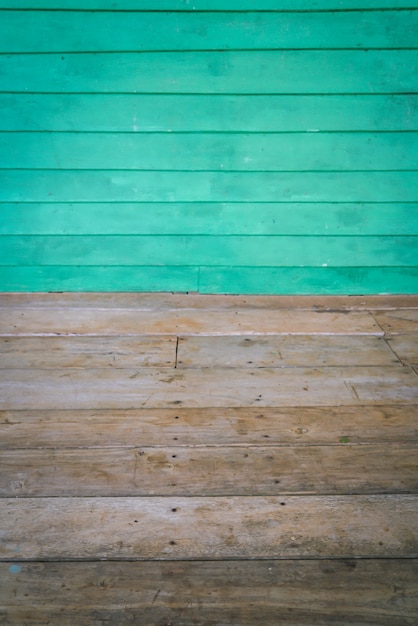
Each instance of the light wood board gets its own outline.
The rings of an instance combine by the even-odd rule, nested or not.
[[[414,493],[418,491],[418,445],[360,445],[347,444],[338,446],[287,446],[277,447],[247,446],[192,447],[124,448],[3,451],[1,455],[0,497],[27,496],[49,497],[56,496],[213,496],[246,496],[292,494],[347,494]]]
[[[60,370],[2,370],[0,377],[0,409],[93,409],[188,407],[229,407],[250,406],[267,407],[300,406],[334,406],[337,400],[342,405],[376,404],[377,405],[418,403],[418,379],[414,371],[406,367],[394,366],[387,367],[305,368],[219,369],[175,370],[171,368],[155,368],[83,370],[72,369]]]
[[[18,309],[10,308],[0,309],[0,334],[5,336],[22,335],[64,335],[68,334],[101,335],[187,335],[204,334],[208,335],[277,334],[335,334],[384,335],[368,311],[351,311],[347,313],[319,311],[255,310],[238,309],[234,310],[193,310],[146,311],[118,308],[107,309],[93,308],[67,308],[58,310]]]
[[[215,367],[246,367],[341,366],[392,365],[400,362],[381,337],[337,336],[307,336],[231,337],[179,337],[177,357],[177,368]]]
[[[0,558],[4,560],[49,559],[170,559],[287,558],[418,557],[418,497],[413,495],[342,496],[217,497],[64,498],[3,498],[0,516],[3,535],[0,547]]]
[[[353,406],[261,408],[185,408],[90,410],[8,410],[0,411],[0,448],[7,449],[39,447],[43,448],[112,447],[229,445],[242,444],[279,445],[299,445],[365,443],[418,443],[418,405],[409,404],[394,406],[379,406],[367,405]]]

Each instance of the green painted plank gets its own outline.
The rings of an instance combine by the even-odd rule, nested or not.
[[[0,204],[0,234],[5,235],[136,235],[164,234],[169,235],[287,235],[345,235],[418,235],[418,204],[321,203],[253,203],[96,203],[64,204],[54,203]]]
[[[376,293],[411,294],[417,293],[418,281],[418,268],[349,268],[200,268],[200,293],[294,294],[372,294]],[[135,291],[196,291],[198,268],[110,267],[5,267],[0,267],[0,291]]]
[[[21,8],[74,9],[87,10],[91,9],[108,10],[142,10],[165,11],[169,10],[182,11],[209,10],[226,11],[247,10],[264,10],[275,11],[279,10],[306,11],[316,10],[351,9],[365,9],[418,7],[416,0],[157,0],[24,0],[2,0],[0,4],[0,8],[7,8],[14,9]]]
[[[418,237],[319,237],[301,236],[297,237],[277,236],[130,236],[117,236],[6,236],[1,239],[0,264],[12,266],[40,266],[83,265],[94,266],[132,266],[151,265],[174,266],[182,265],[193,266],[277,266],[282,267],[305,266],[315,267],[418,266]]]
[[[254,132],[297,131],[381,131],[418,130],[418,96],[409,94],[401,96],[384,95],[360,96],[273,96],[175,95],[51,94],[22,94],[0,94],[0,130],[137,132],[150,131],[249,131]]]
[[[199,269],[192,267],[134,267],[128,268],[122,267],[5,267],[0,267],[0,291],[108,291],[112,292],[125,291],[153,291],[176,291],[180,292],[197,291]]]
[[[293,171],[354,170],[389,170],[418,169],[418,133],[329,133],[233,134],[229,133],[201,134],[155,133],[151,134],[67,133],[18,133],[0,133],[0,168],[88,169],[177,170]]]
[[[418,177],[416,172],[321,172],[271,173],[249,172],[242,173],[220,172],[152,172],[108,171],[0,170],[0,202],[67,202],[111,201],[140,202],[202,202],[206,201],[253,202],[331,202],[416,202],[418,198]]]
[[[375,267],[354,268],[350,267],[331,268],[200,268],[200,293],[262,294],[301,294],[310,295],[343,294],[347,295],[382,294],[416,294],[418,289],[418,268],[397,268]]]
[[[24,55],[0,55],[0,90],[19,92],[64,92],[196,93],[292,93],[296,94],[349,93],[407,93],[416,91],[416,78],[418,71],[418,51],[395,50],[363,51],[354,50],[336,51],[259,51],[127,53]]]
[[[412,48],[417,46],[418,11],[392,11],[355,13],[205,13],[99,13],[37,12],[7,11],[0,21],[0,52],[119,51],[248,49],[347,48]]]

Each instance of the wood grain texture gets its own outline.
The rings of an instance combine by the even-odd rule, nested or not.
[[[418,333],[410,333],[405,335],[397,335],[387,338],[388,344],[397,356],[403,363],[413,365],[418,365]]]
[[[0,449],[52,448],[102,447],[181,446],[254,444],[265,445],[304,445],[362,443],[413,443],[418,442],[417,405],[411,405],[306,407],[264,408],[187,408],[88,410],[0,410]]]
[[[21,293],[17,292],[11,293],[0,292],[0,309],[9,308],[16,314],[16,309],[61,309],[65,308],[76,309],[132,309],[145,311],[169,309],[179,311],[186,309],[211,310],[237,309],[249,310],[300,310],[333,312],[356,311],[379,311],[418,308],[418,295],[363,295],[343,296],[339,295],[327,296],[316,295],[312,296],[256,296],[187,293],[183,294],[166,292],[165,293],[145,292],[134,293],[128,292],[105,293],[101,292],[57,292],[53,293],[37,292]],[[351,326],[347,334],[353,334]]]
[[[0,338],[0,369],[27,368],[92,368],[160,367],[175,366],[176,358],[176,338],[172,337],[116,337],[112,338],[106,337],[43,337],[42,339],[22,337]]]
[[[274,203],[180,203],[176,202],[158,203],[67,203],[41,202],[37,203],[2,203],[0,218],[0,234],[5,235],[191,235],[291,235],[306,236],[306,223],[310,224],[310,236],[373,236],[418,235],[418,203],[290,203],[286,202]],[[2,246],[7,241],[3,237]]]
[[[56,93],[154,93],[227,94],[330,94],[409,93],[415,90],[418,55],[417,50],[335,50],[287,50],[281,51],[264,50],[260,51],[201,51],[190,54],[187,63],[183,52],[99,53],[74,53],[39,55],[21,54],[0,56],[0,69],[2,80],[2,91]],[[177,78],[173,86],[173,74]]]
[[[418,588],[417,583],[418,566],[416,560],[352,559],[339,561],[321,560],[278,561],[170,562],[21,563],[17,565],[0,564],[2,617],[11,625],[43,625],[49,622],[62,626],[87,625],[99,626],[105,621],[123,626],[134,623],[187,625],[201,622],[221,626],[258,624],[261,615],[265,625],[276,626],[277,620],[286,625],[312,624],[313,615],[317,625],[367,624],[374,626],[413,626],[416,621]]]
[[[3,498],[0,515],[3,533],[0,549],[0,558],[9,561],[27,559],[145,559],[289,558],[418,557],[418,516],[417,497],[413,495],[295,496],[242,498],[238,497],[210,497],[72,498],[70,508],[67,498]],[[30,520],[28,525],[21,520]]]
[[[297,48],[368,48],[413,48],[416,44],[415,32],[418,26],[418,16],[416,11],[389,11],[382,13],[333,13],[306,12],[302,14],[294,13],[217,13],[177,12],[143,13],[87,12],[81,14],[76,12],[37,12],[7,11],[0,23],[0,52],[55,52],[70,51],[93,52],[109,50],[109,41],[112,41],[112,50],[126,51],[173,50],[205,50]],[[12,33],[26,31],[24,41]],[[112,38],[115,28],[118,33],[118,38]]]
[[[347,444],[338,446],[265,447],[261,446],[180,448],[176,447],[80,449],[2,451],[1,457],[0,497],[68,497],[149,496],[266,496],[289,494],[315,494],[332,495],[417,493],[418,487],[418,445],[360,445]]]
[[[245,309],[230,310],[216,309],[202,311],[191,309],[175,310],[144,310],[115,308],[63,308],[56,310],[22,309],[10,307],[0,310],[0,335],[6,336],[29,335],[103,335],[111,336],[152,335],[239,335],[252,334],[256,335],[301,334],[383,335],[382,331],[368,311],[353,311],[348,313],[320,311],[257,310]]]
[[[266,367],[331,366],[392,365],[400,362],[381,337],[331,336],[309,336],[253,337],[180,337],[177,354],[177,368],[204,367]]]
[[[350,131],[378,132],[389,131],[418,130],[418,96],[413,94],[395,95],[297,95],[230,95],[122,94],[20,94],[0,94],[0,106],[2,111],[0,129],[4,131],[43,131],[156,132],[205,132],[229,132]]]
[[[384,367],[366,367],[305,368],[219,369],[181,370],[149,368],[96,370],[3,370],[0,382],[0,409],[42,410],[55,409],[112,409],[180,407],[231,407],[248,406],[257,407],[310,406],[334,406],[338,397],[338,404],[359,406],[365,404],[383,405],[388,404],[416,404],[418,400],[418,378],[410,368],[398,366]]]
[[[386,333],[391,334],[416,333],[418,329],[418,310],[404,311],[395,311],[397,310],[389,312],[376,312],[374,316],[379,325]]]

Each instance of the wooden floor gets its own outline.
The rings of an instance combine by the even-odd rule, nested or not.
[[[418,297],[335,297],[331,298],[239,297],[156,294],[5,294],[0,297],[0,462],[0,624],[69,626],[184,625],[417,625],[418,605]]]

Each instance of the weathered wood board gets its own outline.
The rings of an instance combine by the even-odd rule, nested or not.
[[[0,369],[27,368],[44,368],[48,369],[77,368],[107,368],[164,367],[175,366],[176,360],[176,348],[177,342],[175,337],[153,337],[149,336],[115,337],[83,337],[0,337]]]
[[[388,337],[387,340],[391,348],[400,360],[404,363],[409,364],[418,365],[418,332],[413,332],[403,335],[401,334]]]
[[[413,309],[409,311],[398,311],[396,310],[388,312],[377,312],[373,314],[380,327],[388,334],[418,333],[418,309]]]
[[[341,405],[386,404],[416,404],[418,400],[418,378],[410,368],[398,366],[384,367],[302,368],[221,369],[175,370],[171,368],[101,369],[79,370],[75,369],[57,370],[2,370],[0,377],[0,409],[42,410],[49,409],[112,409],[182,407],[223,407],[256,406],[261,407],[308,406],[335,406],[337,398]]]
[[[252,310],[266,309],[271,310],[301,310],[333,312],[343,311],[381,311],[397,309],[418,308],[418,295],[391,295],[379,296],[373,295],[353,296],[258,296],[226,295],[189,293],[185,294],[171,293],[138,293],[123,292],[113,293],[93,292],[74,292],[54,293],[36,292],[24,293],[0,293],[0,309],[11,309],[16,316],[16,309],[24,308],[60,310],[60,315],[64,314],[62,309],[133,309],[137,311],[164,310],[202,309],[217,310],[231,309]],[[347,334],[353,334],[350,326]]]
[[[360,445],[347,444],[338,446],[237,446],[201,447],[115,448],[59,450],[30,449],[1,452],[0,497],[29,496],[45,497],[120,496],[246,496],[296,494],[348,494],[413,493],[418,492],[418,445]]]
[[[132,624],[175,624],[208,623],[218,626],[240,626],[260,623],[260,615],[267,626],[287,625],[311,625],[313,618],[319,626],[329,625],[366,624],[373,626],[414,626],[418,610],[418,560],[372,559],[325,560],[256,561],[200,561],[130,562],[1,563],[0,617],[12,624],[43,625],[47,623],[69,626],[99,625],[104,621],[124,626]]]
[[[304,445],[362,443],[418,443],[418,404],[378,406],[368,405],[353,406],[262,408],[185,408],[89,410],[0,410],[0,449],[52,448],[103,447],[180,446],[255,444],[264,445]]]
[[[232,337],[179,337],[177,357],[177,368],[215,367],[248,367],[337,366],[392,365],[399,362],[382,337],[334,336],[306,336]]]
[[[132,309],[114,308],[109,309],[93,308],[63,308],[56,310],[21,309],[8,307],[0,310],[0,335],[82,335],[188,335],[203,334],[207,335],[280,334],[314,334],[373,335],[380,336],[384,334],[368,311],[355,311],[347,313],[322,311],[250,310],[207,310],[203,313],[198,310],[145,311]]]
[[[343,558],[364,557],[383,558],[418,557],[418,498],[412,495],[343,496],[219,497],[71,498],[4,498],[0,515],[3,534],[0,546],[0,558],[7,561],[33,559],[156,559],[301,558]]]

